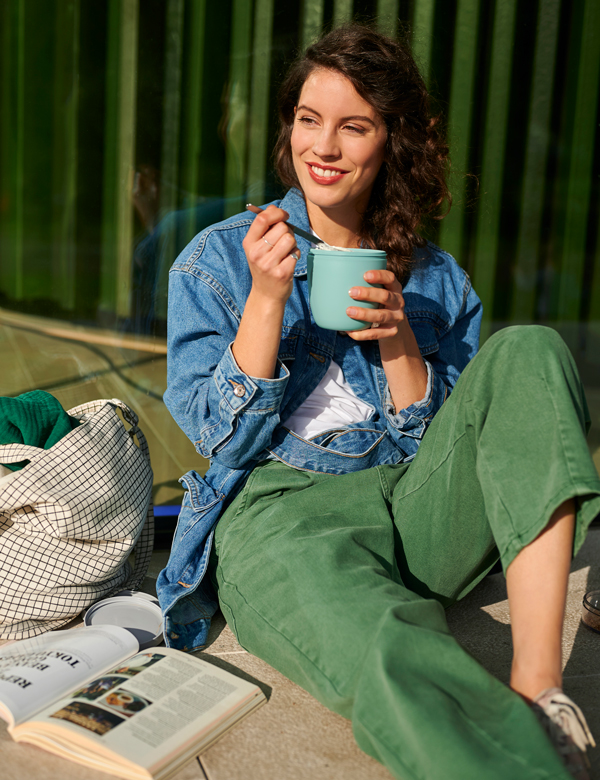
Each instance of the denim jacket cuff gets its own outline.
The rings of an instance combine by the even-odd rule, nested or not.
[[[385,397],[385,411],[389,424],[404,435],[419,439],[423,437],[429,423],[445,401],[449,393],[448,387],[434,371],[430,363],[424,359],[427,372],[427,386],[424,398],[396,413],[388,385],[386,386]]]
[[[288,370],[282,362],[278,360],[276,368],[277,377],[270,379],[251,377],[243,372],[234,359],[231,343],[215,371],[214,380],[221,395],[232,411],[237,414],[243,411],[270,411],[279,407],[290,375]]]

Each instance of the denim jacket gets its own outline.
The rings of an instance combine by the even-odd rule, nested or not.
[[[256,463],[273,458],[297,468],[339,475],[383,464],[407,463],[414,457],[428,425],[445,400],[465,366],[477,351],[482,308],[466,274],[449,255],[432,244],[415,252],[415,264],[403,292],[406,314],[427,367],[428,379],[424,398],[406,408],[395,411],[376,341],[360,343],[343,334],[319,328],[312,319],[307,295],[307,240],[296,238],[301,257],[295,268],[293,291],[286,305],[275,378],[267,379],[248,376],[237,365],[231,349],[251,286],[251,277],[241,243],[254,217],[246,211],[202,231],[183,251],[170,270],[168,318],[168,387],[164,397],[171,414],[210,466],[204,478],[192,470],[181,478],[186,490],[168,565],[159,575],[157,589],[165,620],[165,643],[183,650],[197,650],[205,644],[211,617],[218,605],[210,583],[205,578],[216,523],[224,507],[242,487]],[[352,390],[373,409],[369,419],[304,440],[281,424],[305,401],[324,376],[332,359],[339,365]],[[289,213],[291,222],[307,230],[309,226],[304,197],[293,188],[278,205]]]

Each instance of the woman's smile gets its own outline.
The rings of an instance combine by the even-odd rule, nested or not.
[[[312,179],[320,184],[329,185],[342,180],[342,178],[349,172],[340,169],[329,167],[315,163],[307,163],[309,173]]]
[[[292,153],[296,174],[306,199],[309,217],[315,216],[315,211],[332,215],[341,209],[357,216],[366,209],[372,188],[384,158],[387,133],[383,121],[373,107],[359,95],[350,81],[339,73],[319,68],[307,78],[299,98],[291,138]]]

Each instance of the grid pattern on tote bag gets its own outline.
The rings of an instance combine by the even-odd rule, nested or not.
[[[0,639],[24,639],[63,626],[91,604],[122,589],[139,587],[148,568],[153,547],[154,521],[151,494],[153,478],[147,443],[133,411],[118,399],[96,401],[68,410],[70,415],[79,419],[82,423],[48,450],[17,444],[0,446],[0,462],[13,463],[28,459],[30,463],[0,484]],[[135,548],[135,569],[126,560]],[[130,426],[128,430],[116,412],[118,407]]]

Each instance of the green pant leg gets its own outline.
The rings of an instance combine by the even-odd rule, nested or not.
[[[467,593],[485,573],[493,561],[497,544],[505,570],[520,550],[538,536],[556,508],[568,498],[578,497],[578,505],[574,552],[580,548],[590,523],[600,512],[600,480],[584,439],[589,420],[583,390],[570,352],[558,334],[547,327],[509,327],[492,336],[462,374],[452,394],[433,421],[407,474],[398,479],[393,468],[384,470],[393,491],[393,510],[401,540],[398,559],[404,583],[413,590],[448,604]]]
[[[500,550],[505,570],[521,548],[533,540],[547,524],[552,512],[567,498],[578,497],[574,552],[581,546],[589,523],[600,513],[600,482],[585,441],[588,418],[583,390],[571,356],[562,339],[550,328],[508,328],[490,339],[464,373],[451,396],[433,422],[407,474],[391,466],[379,469],[391,498],[397,531],[396,553],[402,580],[412,590],[448,605],[465,594],[484,576]],[[482,708],[477,716],[477,723],[490,734],[501,724],[505,735],[510,729],[492,709],[488,714]],[[369,752],[370,735],[366,734],[359,744]],[[357,716],[363,700],[357,696]]]
[[[402,584],[395,559],[396,533],[390,514],[390,503],[380,468],[336,478],[299,472],[276,463],[256,470],[244,490],[221,519],[216,531],[216,578],[222,610],[243,647],[262,658],[317,697],[327,707],[351,719],[358,744],[404,780],[481,780],[569,778],[528,707],[460,648],[448,631],[442,605],[411,592]]]

